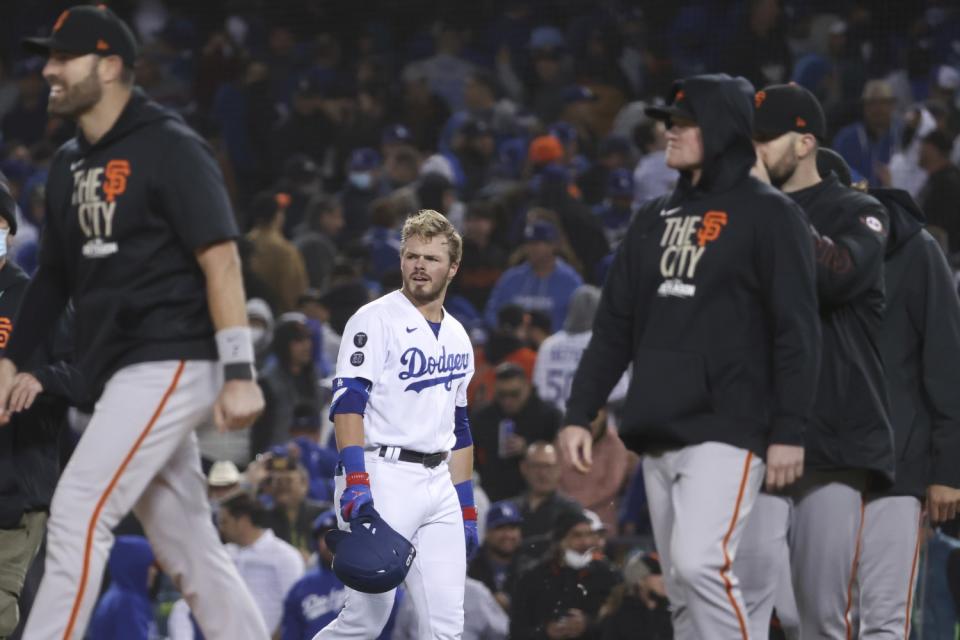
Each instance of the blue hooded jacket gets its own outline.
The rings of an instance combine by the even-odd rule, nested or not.
[[[118,536],[112,550],[108,562],[111,579],[111,584],[96,606],[89,629],[89,638],[96,640],[148,640],[155,623],[147,584],[148,570],[154,562],[154,555],[147,540],[140,536]]]

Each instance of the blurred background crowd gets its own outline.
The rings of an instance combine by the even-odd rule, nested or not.
[[[664,129],[643,115],[643,106],[663,100],[674,78],[717,70],[745,76],[758,88],[794,80],[819,96],[829,120],[828,144],[844,156],[860,182],[906,189],[917,199],[955,268],[960,259],[960,6],[948,1],[872,2],[865,0],[692,0],[672,3],[617,0],[477,0],[473,2],[374,0],[358,4],[313,0],[115,0],[108,5],[133,25],[143,46],[136,81],[153,99],[176,110],[212,144],[225,175],[240,226],[249,315],[268,409],[250,431],[219,435],[212,427],[198,434],[219,528],[277,638],[307,638],[342,605],[343,592],[328,571],[329,554],[318,535],[328,528],[337,455],[326,410],[344,322],[359,306],[399,286],[399,228],[408,213],[427,207],[445,214],[464,236],[464,257],[445,307],[471,331],[477,369],[469,392],[484,546],[470,565],[467,616],[468,638],[531,638],[549,620],[564,620],[556,638],[670,638],[668,615],[635,458],[616,435],[619,392],[593,426],[595,461],[590,477],[577,476],[553,445],[576,363],[587,341],[605,272],[637,206],[672,189],[677,175],[664,166]],[[43,60],[24,56],[16,46],[22,36],[44,33],[69,2],[38,0],[6,7],[0,31],[0,168],[9,179],[22,216],[12,257],[29,272],[35,269],[48,162],[58,146],[72,135],[72,125],[47,116]],[[115,638],[195,636],[187,611],[132,521],[122,524],[91,638]],[[960,567],[955,530],[929,531],[916,602],[915,638],[953,638]],[[412,623],[401,596],[384,637],[406,638]],[[111,616],[125,616],[122,631],[109,632]],[[83,430],[83,413],[72,417],[75,435]]]

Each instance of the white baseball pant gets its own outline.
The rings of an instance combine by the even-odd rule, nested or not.
[[[763,494],[758,500],[742,542],[743,550],[735,564],[751,620],[752,640],[762,640],[768,637],[771,613],[776,601],[784,598],[779,586],[784,570],[790,571],[799,619],[801,640],[848,640],[853,636],[849,616],[853,601],[854,571],[858,552],[863,509],[862,493],[865,475],[857,471],[829,472],[808,472],[785,494]]]
[[[415,546],[417,553],[404,583],[409,597],[416,610],[419,629],[416,637],[437,640],[457,640],[462,637],[464,621],[463,607],[466,567],[466,553],[462,512],[446,462],[430,470],[420,464],[395,460],[400,451],[391,446],[385,459],[374,451],[365,452],[365,461],[375,508],[386,522]],[[313,640],[370,639],[378,636],[387,622],[394,603],[395,590],[380,594],[369,594],[347,588],[345,605],[336,619],[315,636]],[[344,486],[344,476],[337,475],[334,505],[338,505]],[[342,530],[350,528],[341,520],[338,509],[338,521]]]
[[[866,502],[859,560],[856,576],[859,595],[856,601],[859,636],[862,640],[908,640],[910,636],[911,609],[917,574],[917,566],[921,544],[921,501],[913,496],[874,497]]]
[[[23,635],[31,640],[78,640],[82,638],[100,589],[104,567],[113,543],[112,528],[132,509],[142,524],[161,568],[174,579],[208,640],[264,640],[270,637],[261,615],[219,539],[212,522],[194,429],[212,418],[212,407],[219,389],[219,364],[212,361],[164,361],[134,364],[117,371],[107,383],[91,419],[61,477],[52,501],[44,576]]]
[[[708,442],[658,454],[643,456],[643,473],[656,546],[660,557],[668,597],[671,603],[674,632],[676,640],[749,640],[747,615],[733,564],[744,528],[763,479],[765,466],[762,460],[751,452],[727,444]]]

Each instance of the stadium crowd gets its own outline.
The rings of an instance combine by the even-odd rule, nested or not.
[[[335,365],[346,320],[363,304],[399,287],[400,226],[408,213],[431,208],[447,216],[465,238],[462,262],[445,307],[470,330],[477,368],[469,390],[482,546],[468,567],[465,638],[671,638],[670,614],[650,528],[637,458],[616,435],[629,371],[593,425],[594,466],[588,478],[576,472],[554,444],[577,363],[589,339],[605,273],[638,205],[672,189],[677,175],[664,164],[664,125],[643,115],[643,106],[663,102],[674,78],[717,70],[745,77],[757,88],[793,81],[811,90],[825,107],[830,145],[847,160],[856,182],[904,189],[914,196],[955,269],[960,265],[960,11],[949,2],[873,3],[854,0],[702,0],[680,3],[508,0],[472,3],[388,2],[365,3],[131,0],[108,3],[136,28],[142,47],[136,82],[153,99],[180,112],[216,151],[240,225],[247,310],[267,409],[250,430],[219,434],[212,424],[198,432],[211,503],[221,535],[276,638],[305,640],[335,617],[345,598],[322,535],[337,524],[332,509],[337,450],[328,413]],[[72,126],[47,115],[43,59],[22,54],[15,43],[49,28],[65,3],[47,0],[22,4],[5,25],[0,70],[0,167],[20,208],[10,259],[30,274],[36,268],[45,212],[46,167]],[[202,637],[131,515],[122,525],[89,634],[92,639]],[[915,638],[953,638],[960,598],[960,546],[955,525],[928,532]],[[383,638],[410,638],[415,625],[401,590]],[[70,412],[69,441],[79,438],[88,406]],[[43,557],[32,568],[22,606],[27,609]]]

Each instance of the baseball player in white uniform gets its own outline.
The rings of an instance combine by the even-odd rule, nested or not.
[[[332,411],[341,463],[336,488],[341,529],[373,506],[389,525],[413,543],[418,552],[404,583],[417,612],[420,638],[451,639],[462,636],[464,587],[467,553],[478,545],[472,483],[473,449],[466,412],[467,387],[474,370],[471,343],[462,325],[442,308],[446,289],[457,271],[462,253],[461,237],[443,215],[427,209],[409,218],[403,226],[401,253],[402,288],[360,308],[347,323],[340,348]],[[314,638],[375,638],[390,615],[395,591],[372,595],[348,589],[345,606],[336,620]]]

